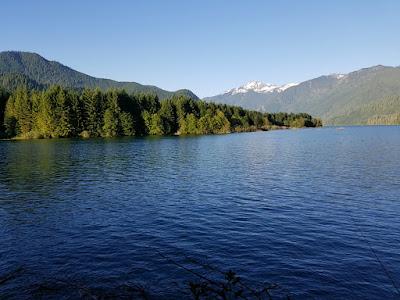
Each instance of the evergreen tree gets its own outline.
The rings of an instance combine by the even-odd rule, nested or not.
[[[104,101],[103,93],[98,89],[93,90],[85,89],[82,94],[80,100],[83,104],[83,129],[87,131],[90,136],[96,136],[100,135],[103,125],[103,105]]]
[[[105,111],[104,116],[103,135],[107,137],[113,137],[117,136],[121,134],[121,125],[120,118],[121,110],[118,103],[118,94],[115,90],[107,94],[108,105],[107,109]]]
[[[9,95],[6,91],[1,88],[0,89],[0,138],[5,132],[4,121],[4,117],[6,106],[7,101],[9,97]]]
[[[186,122],[187,130],[188,134],[197,134],[199,133],[198,126],[198,122],[196,117],[193,113],[189,113],[186,118]]]
[[[187,125],[187,119],[188,118],[180,116],[182,117],[179,117],[179,131],[178,129],[179,134],[184,135],[189,134],[188,128]]]
[[[35,127],[37,131],[41,136],[46,137],[52,137],[54,130],[54,120],[52,112],[53,110],[51,100],[51,95],[49,91],[45,91],[39,96],[38,110],[35,121]]]
[[[164,122],[160,115],[156,113],[156,114],[151,115],[151,120],[150,124],[149,133],[151,135],[164,135],[169,133],[165,132]]]
[[[176,133],[178,129],[178,125],[177,118],[176,109],[172,101],[170,100],[166,100],[161,103],[161,106],[159,116],[161,117],[162,123],[162,132],[167,135],[170,135]]]
[[[57,92],[56,101],[56,117],[57,121],[55,125],[54,135],[58,137],[68,137],[71,135],[73,128],[71,122],[71,105],[70,101],[69,96],[65,90],[59,88]]]
[[[298,114],[278,113],[271,114],[245,110],[239,107],[197,101],[181,96],[159,102],[157,96],[150,94],[143,94],[129,95],[125,92],[114,90],[104,93],[99,90],[86,89],[82,91],[76,91],[63,88],[59,86],[52,86],[42,92],[30,91],[26,88],[18,88],[10,96],[0,90],[0,118],[5,125],[0,130],[5,132],[10,137],[68,137],[83,136],[87,137],[100,135],[110,137],[125,135],[170,135],[178,133],[185,134],[200,134],[227,133],[233,131],[247,131],[259,129],[268,129],[274,126],[301,127],[313,127],[322,125],[321,120],[312,118],[310,115],[302,113]],[[399,116],[386,112],[385,118],[377,117],[369,122],[395,122]],[[396,105],[398,98],[394,97],[390,100]]]
[[[131,136],[135,135],[134,122],[133,118],[131,114],[126,112],[122,112],[120,116],[121,124],[122,131],[123,135],[127,136]]]
[[[103,135],[106,137],[114,137],[118,135],[119,133],[119,121],[118,117],[112,109],[109,108],[105,110],[104,116]]]
[[[32,128],[32,104],[30,99],[28,90],[25,88],[18,88],[12,97],[14,98],[14,115],[17,121],[17,134],[24,135],[28,134]]]
[[[206,114],[199,119],[198,124],[198,132],[201,134],[211,134],[212,132],[212,119],[210,115],[208,114]]]
[[[212,120],[212,129],[213,133],[229,133],[230,131],[230,123],[228,119],[226,117],[223,112],[219,110]]]

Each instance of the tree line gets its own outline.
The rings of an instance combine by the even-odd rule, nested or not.
[[[99,89],[86,89],[78,91],[57,86],[52,86],[41,91],[20,87],[10,94],[0,90],[0,121],[3,126],[0,129],[5,137],[36,138],[76,137],[105,137],[128,136],[161,135],[217,134],[242,131],[267,130],[275,126],[296,127],[313,127],[322,125],[320,119],[315,119],[304,113],[299,114],[285,113],[264,113],[246,110],[240,107],[211,103],[192,99],[184,95],[176,95],[169,99],[160,101],[155,94],[129,94],[122,90],[111,90],[104,92]]]

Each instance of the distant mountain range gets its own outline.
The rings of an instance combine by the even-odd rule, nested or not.
[[[242,106],[243,108],[269,112],[305,112],[317,117],[322,118],[325,124],[400,124],[400,67],[388,67],[380,65],[345,74],[333,74],[324,76],[298,83],[289,83],[282,86],[254,81],[212,97],[204,98],[205,101]],[[177,94],[188,96],[193,99],[199,99],[194,93],[186,89],[170,92],[152,85],[144,85],[134,82],[121,82],[108,79],[96,78],[74,70],[55,61],[50,61],[37,54],[28,52],[8,51],[0,53],[0,88],[11,91],[20,85],[25,85],[31,88],[42,89],[54,84],[77,89],[100,87],[103,91],[112,88],[124,89],[129,93],[150,92],[158,95],[161,100]]]
[[[271,112],[285,111],[290,112],[306,112],[312,115],[321,117],[326,124],[385,124],[400,123],[400,67],[388,67],[380,65],[345,74],[335,74],[323,76],[300,83],[292,83],[280,86],[254,81],[216,96],[207,98],[203,100],[241,106],[245,108]]]
[[[134,82],[120,82],[108,79],[96,78],[74,70],[55,61],[50,61],[35,53],[12,51],[0,52],[0,86],[7,90],[13,90],[19,85],[25,85],[31,88],[41,89],[51,85],[57,84],[66,87],[81,89],[86,87],[91,88],[99,87],[100,89],[105,90],[112,88],[124,89],[129,93],[149,92],[157,94],[160,99],[164,99],[170,97],[175,94],[187,95],[193,99],[199,99],[196,95],[189,90],[184,89],[172,92],[164,90],[155,86],[144,85]]]

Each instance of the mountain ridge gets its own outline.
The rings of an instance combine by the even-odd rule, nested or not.
[[[400,67],[396,67],[379,65],[364,68],[345,74],[334,74],[324,75],[308,80],[302,82],[279,92],[275,90],[268,93],[261,93],[253,89],[242,93],[224,93],[211,97],[204,98],[205,101],[234,105],[238,105],[248,109],[273,112],[282,111],[298,112],[303,111],[322,118],[328,124],[338,125],[341,124],[368,124],[370,118],[379,119],[385,119],[385,115],[373,114],[375,105],[369,105],[375,102],[379,102],[381,106],[386,104],[383,99],[400,95]],[[390,102],[390,107],[393,109],[392,114],[400,114],[400,102],[397,106]],[[347,116],[352,115],[354,111],[365,112],[364,115],[358,113],[358,117],[353,119]],[[368,107],[372,110],[366,113],[364,107]],[[346,120],[345,122],[338,120]]]
[[[123,89],[130,93],[150,92],[157,94],[160,99],[168,98],[176,94],[182,94],[188,96],[193,99],[199,99],[192,91],[186,89],[182,89],[175,91],[168,91],[153,85],[143,85],[136,82],[122,81],[117,81],[105,78],[100,78],[94,77],[73,69],[57,61],[49,60],[39,54],[34,52],[18,51],[4,51],[0,53],[0,84],[7,90],[13,89],[13,77],[19,77],[16,81],[28,82],[32,85],[37,84],[39,89],[51,85],[57,84],[65,87],[81,89],[84,88],[93,88],[98,87],[103,90],[114,88]]]
[[[400,67],[377,65],[343,74],[337,73],[324,75],[301,82],[279,85],[257,81],[253,81],[215,96],[203,98],[203,100],[218,103],[240,106],[247,109],[273,113],[283,111],[296,113],[305,112],[314,116],[322,118],[325,124],[341,125],[352,124],[374,124],[380,120],[399,120],[400,114]],[[116,81],[105,78],[97,78],[75,70],[56,61],[49,60],[34,52],[14,51],[2,51],[0,55],[0,86],[7,91],[11,91],[22,85],[32,89],[44,89],[52,85],[60,85],[64,87],[76,89],[95,88],[106,90],[114,88],[123,89],[130,93],[154,93],[162,100],[177,95],[184,95],[196,100],[197,96],[189,90],[166,91],[153,85],[143,85],[136,82],[122,81]]]

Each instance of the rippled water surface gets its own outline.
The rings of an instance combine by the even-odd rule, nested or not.
[[[234,270],[247,284],[256,286],[265,282],[276,283],[281,287],[277,297],[288,294],[294,299],[399,299],[396,289],[400,284],[400,127],[347,127],[343,130],[332,128],[295,130],[194,137],[98,139],[88,140],[0,141],[0,277],[20,268],[16,275],[0,285],[0,297],[23,299],[42,295],[45,284],[51,282],[55,287],[47,291],[50,298],[83,297],[85,289],[100,290],[110,293],[128,284],[144,286],[153,298],[186,298],[187,283],[197,278],[172,262],[178,263],[204,274],[208,274],[203,266],[208,265],[223,271]],[[71,284],[57,287],[57,281]]]

